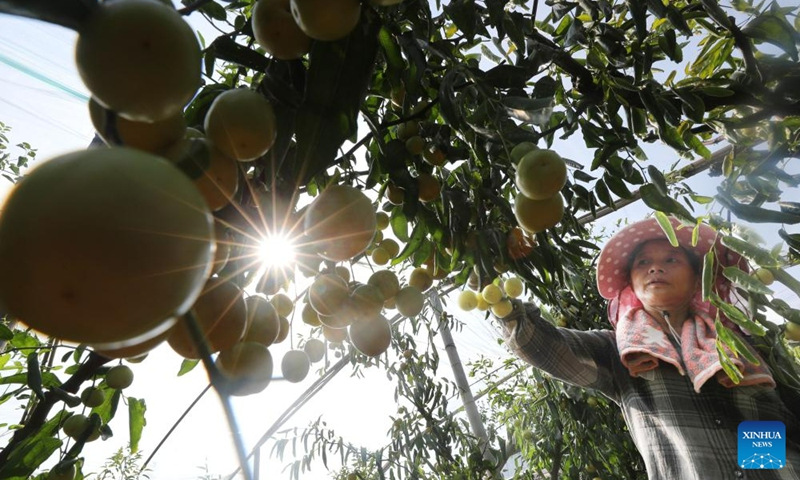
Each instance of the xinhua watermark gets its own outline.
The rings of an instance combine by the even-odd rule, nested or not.
[[[786,464],[786,428],[784,423],[779,421],[744,421],[739,424],[738,431],[738,462],[740,467],[744,469],[782,469]]]

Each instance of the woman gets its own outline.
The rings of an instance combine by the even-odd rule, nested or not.
[[[762,479],[800,479],[800,425],[794,413],[788,410],[776,392],[773,378],[765,364],[753,365],[740,357],[733,360],[744,378],[736,385],[722,371],[716,350],[714,322],[717,313],[710,304],[701,300],[701,259],[715,243],[716,231],[705,225],[700,226],[696,245],[692,245],[692,230],[671,218],[680,246],[673,248],[654,217],[626,226],[606,243],[598,259],[597,283],[600,294],[609,301],[609,318],[615,330],[579,331],[556,327],[541,318],[538,308],[531,304],[515,303],[514,311],[502,320],[508,346],[522,359],[568,383],[600,391],[619,405],[637,448],[643,456],[649,478],[669,480]],[[738,425],[745,420],[780,420],[786,425],[787,445],[787,465],[780,469],[743,469],[737,462]],[[717,260],[725,266],[743,263],[741,257],[718,245],[715,251]],[[728,285],[722,275],[717,275],[715,290],[723,298],[730,298]]]

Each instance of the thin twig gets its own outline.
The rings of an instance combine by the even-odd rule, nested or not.
[[[674,183],[680,179],[688,178],[709,168],[713,165],[720,163],[731,152],[732,147],[728,146],[715,152],[707,159],[701,159],[684,167],[668,178],[668,183]],[[579,224],[583,225],[590,223],[634,202],[642,198],[640,190],[633,191],[629,199],[621,199],[613,202],[613,207],[607,206],[597,210],[594,214],[589,213],[577,219]]]
[[[205,339],[204,333],[200,328],[198,323],[191,311],[183,315],[193,340],[199,351],[201,358],[210,380],[211,384],[221,400],[228,424],[231,431],[241,470],[244,474],[245,480],[252,480],[252,474],[249,467],[248,458],[245,452],[244,445],[232,406],[230,402],[230,396],[227,391],[227,381],[214,363],[211,357],[211,352]]]
[[[177,419],[169,430],[160,441],[141,467],[139,471],[140,476],[144,473],[146,468],[149,463],[178,426],[206,393],[211,389],[212,385],[209,383],[203,390],[186,409],[181,416]]]

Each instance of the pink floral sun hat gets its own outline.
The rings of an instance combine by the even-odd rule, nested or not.
[[[623,228],[611,237],[602,249],[598,259],[596,281],[599,292],[605,299],[614,299],[629,283],[628,265],[632,254],[637,245],[647,241],[668,238],[655,217],[651,217],[631,224]],[[701,261],[704,256],[714,245],[717,264],[723,266],[739,265],[743,270],[747,269],[739,255],[731,251],[717,242],[717,231],[705,224],[699,224],[696,245],[692,241],[694,227],[684,224],[674,217],[669,217],[677,238],[679,245],[695,253]]]

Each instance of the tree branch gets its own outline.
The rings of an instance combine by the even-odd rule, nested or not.
[[[39,403],[33,411],[28,422],[22,429],[16,431],[12,438],[6,446],[0,453],[0,465],[5,464],[16,446],[41,428],[46,421],[50,411],[55,404],[59,401],[59,397],[51,389],[45,393],[44,399]],[[97,354],[91,351],[88,358],[68,380],[61,385],[60,389],[69,393],[76,393],[83,382],[95,375],[98,369],[110,361],[110,359]]]
[[[675,183],[678,179],[689,178],[707,169],[716,164],[721,163],[724,158],[730,153],[733,147],[728,146],[715,152],[707,159],[701,159],[690,164],[678,170],[666,180],[671,184]],[[579,224],[583,225],[590,223],[634,202],[641,198],[640,189],[633,192],[630,199],[621,199],[613,203],[613,208],[607,206],[597,210],[595,214],[587,214],[577,219]]]

